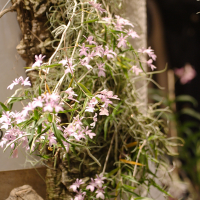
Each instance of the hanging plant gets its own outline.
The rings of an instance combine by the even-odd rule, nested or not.
[[[157,108],[160,104],[147,104],[141,96],[144,87],[151,81],[156,84],[151,78],[154,72],[146,72],[143,66],[148,65],[152,71],[156,69],[152,62],[157,58],[151,48],[134,49],[129,41],[140,37],[134,30],[134,25],[129,21],[117,15],[111,14],[107,5],[103,0],[98,3],[96,1],[68,0],[51,5],[48,12],[49,23],[54,39],[51,43],[55,50],[46,60],[45,55],[35,55],[35,61],[32,66],[26,68],[26,72],[33,72],[32,87],[29,78],[18,77],[7,88],[13,90],[17,85],[21,85],[8,100],[5,104],[1,103],[2,108],[0,121],[4,134],[0,146],[5,150],[10,149],[13,157],[18,157],[18,149],[20,145],[30,154],[36,154],[47,167],[47,199],[108,199],[112,198],[129,199],[143,199],[148,195],[150,186],[154,186],[165,194],[170,195],[154,181],[156,176],[149,167],[153,164],[156,169],[161,165],[167,168],[165,156],[174,154],[172,147],[177,145],[167,138],[167,129],[162,117],[168,108]],[[24,106],[21,112],[12,111],[13,104],[20,101]],[[142,54],[149,56],[148,61],[139,59]],[[137,82],[141,82],[142,79],[143,83],[141,87],[137,87]]]

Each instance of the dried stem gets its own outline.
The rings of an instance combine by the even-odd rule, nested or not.
[[[4,10],[0,12],[0,18],[5,14],[9,12],[11,12],[15,11],[16,7],[18,6],[21,1],[22,0],[16,0],[18,1],[14,3],[10,8],[6,9],[4,9]]]
[[[102,173],[103,175],[105,172],[107,164],[110,154],[112,146],[112,145],[115,137],[116,131],[113,135],[110,145],[106,158],[104,165],[104,167]]]
[[[143,147],[146,145],[148,137],[149,137],[150,133],[149,131],[147,134],[147,136],[146,140],[144,140],[143,144],[139,147],[139,151],[137,156],[136,163],[138,163],[139,158]],[[135,177],[137,170],[137,165],[135,165],[134,168],[133,177]]]
[[[72,15],[66,27],[66,25],[60,25],[65,28],[64,32],[63,33],[59,44],[52,56],[50,58],[48,64],[50,65],[52,61],[52,60],[56,54],[58,50],[59,50],[62,43],[64,39],[66,33],[71,23],[71,21],[73,18],[74,17],[77,6],[77,2],[78,1],[74,0],[75,5],[73,11]],[[49,71],[49,67],[47,72],[48,74]]]

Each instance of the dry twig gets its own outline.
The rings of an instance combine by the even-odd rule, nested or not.
[[[0,18],[5,14],[9,12],[11,12],[15,11],[16,7],[18,6],[21,1],[22,0],[17,0],[10,8],[6,9],[4,9],[4,10],[0,12]]]

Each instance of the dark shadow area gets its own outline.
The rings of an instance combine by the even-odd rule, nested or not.
[[[200,171],[199,167],[200,163],[200,87],[200,13],[200,1],[192,0],[147,0],[148,22],[148,43],[155,51],[158,57],[158,58],[155,64],[159,70],[164,69],[166,63],[168,63],[168,69],[165,73],[155,76],[156,81],[161,85],[165,87],[166,98],[171,100],[169,97],[171,92],[169,86],[171,82],[173,86],[173,91],[175,98],[172,100],[176,102],[176,109],[174,116],[174,120],[176,121],[178,136],[182,137],[185,141],[185,145],[179,149],[179,158],[181,162],[181,171],[179,172],[180,178],[189,178],[196,194],[195,197],[196,200],[200,199],[200,194],[199,190],[200,186]],[[191,66],[196,72],[196,76],[189,81],[184,83],[176,76],[169,76],[169,70],[173,72],[186,66]],[[181,101],[176,101],[176,98],[185,95],[192,97]],[[185,74],[189,77],[189,71]]]

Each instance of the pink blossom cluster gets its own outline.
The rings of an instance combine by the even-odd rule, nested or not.
[[[42,140],[48,139],[47,140],[49,141],[49,145],[51,148],[52,145],[56,145],[57,143],[56,137],[55,136],[52,130],[50,130],[45,133],[46,134],[41,135],[40,139],[40,140],[38,140],[36,140],[36,142],[40,142],[41,139]]]
[[[6,130],[5,135],[0,143],[0,146],[3,148],[4,145],[11,142],[19,137],[22,137],[18,141],[19,143],[23,143],[23,148],[28,142],[27,137],[23,136],[26,132],[21,131],[17,125],[20,123],[25,121],[29,113],[29,111],[33,112],[37,107],[37,109],[42,108],[44,112],[56,112],[63,111],[60,101],[60,96],[56,94],[51,94],[47,93],[42,95],[35,98],[25,106],[21,112],[10,112],[8,111],[3,113],[2,117],[0,118],[1,128]],[[92,139],[96,134],[89,130],[89,127],[84,127],[82,121],[83,117],[79,117],[79,115],[73,118],[73,122],[69,124],[66,128],[62,129],[58,124],[57,128],[63,132],[66,139],[70,139],[72,137],[79,141],[82,139],[86,139],[86,135],[87,136]],[[41,140],[47,139],[49,142],[49,146],[57,144],[56,138],[53,132],[50,130],[45,133],[38,139],[37,139],[33,145],[33,149],[35,147],[35,143],[41,142]],[[77,96],[72,89],[73,88],[69,88],[65,92],[69,96],[66,98],[77,101],[72,97]],[[69,150],[69,143],[63,140],[63,143],[68,153]],[[94,121],[91,127],[95,126],[97,119],[97,113],[93,118]],[[13,157],[17,157],[17,149],[16,147],[13,152]],[[42,123],[42,127],[46,127],[47,121]],[[12,143],[11,148],[14,148],[14,143]],[[29,148],[27,144],[27,151]]]
[[[82,122],[83,118],[82,116],[81,119],[79,115],[77,115],[77,116],[72,119],[74,119],[72,123],[70,123],[66,128],[65,126],[63,133],[64,131],[64,137],[67,139],[71,138],[69,137],[73,137],[78,141],[79,141],[83,138],[84,139],[86,139],[86,136],[89,136],[92,140],[93,138],[96,134],[92,132],[92,131],[88,129],[88,125],[87,127],[84,127]]]
[[[92,52],[89,52],[89,47],[86,47],[84,42],[81,47],[79,44],[80,49],[79,50],[79,55],[82,56],[86,56],[82,59],[80,59],[80,61],[81,65],[86,67],[88,70],[93,68],[92,67],[90,64],[90,61],[94,59],[94,57],[98,56],[99,57],[103,57],[103,56],[107,57],[108,60],[112,59],[118,55],[114,52],[115,51],[110,50],[108,46],[105,46],[105,50],[102,45],[98,45],[95,41],[92,40],[94,39],[93,36],[91,36],[87,37],[89,38],[85,37],[87,42],[90,44],[88,45],[95,45],[95,46]],[[101,76],[105,77],[105,69],[103,68],[105,64],[101,63],[97,63],[98,69],[99,70],[98,74],[99,78]]]
[[[123,31],[127,34],[125,36],[121,32],[121,35],[118,35],[118,39],[117,40],[118,42],[117,47],[119,48],[123,47],[124,49],[127,45],[127,39],[130,35],[133,39],[138,38],[139,38],[139,35],[132,29],[125,29],[125,26],[132,26],[130,27],[134,28],[134,25],[129,21],[117,15],[115,15],[116,20],[114,22],[112,18],[107,18],[109,17],[102,18],[107,24],[112,25],[110,24],[114,25],[115,30],[119,31]]]
[[[20,112],[12,112],[6,111],[8,112],[3,112],[3,114],[1,118],[0,117],[1,128],[6,130],[6,131],[0,143],[0,146],[3,148],[6,143],[8,147],[10,145],[12,150],[13,148],[13,152],[12,157],[14,158],[18,157],[18,146],[20,145],[27,150],[29,150],[28,140],[26,134],[26,132],[22,131],[18,126],[18,124],[25,121],[26,119],[22,110],[21,114]],[[34,150],[35,146],[36,143],[41,142],[41,140],[47,139],[49,142],[49,146],[52,146],[53,144],[57,144],[56,138],[51,130],[50,130],[44,134],[32,144],[32,150]],[[42,127],[46,127],[46,125],[43,121],[42,126]],[[64,145],[69,149],[69,147],[68,143]],[[62,128],[58,126],[57,128],[59,129]],[[36,129],[37,131],[37,126]],[[13,141],[16,140],[15,142]]]
[[[91,190],[89,191],[94,192],[94,190],[96,194],[96,198],[106,199],[105,198],[104,193],[106,192],[104,191],[106,187],[105,186],[103,187],[104,180],[107,179],[101,174],[98,176],[97,174],[95,179],[91,178],[91,182],[89,184],[86,188],[86,190]],[[74,191],[72,192],[76,192],[76,196],[75,196],[74,200],[84,200],[86,193],[81,190],[76,190],[80,188],[80,185],[84,184],[83,180],[81,179],[76,179],[76,181],[69,187]],[[96,188],[96,192],[95,190]]]
[[[99,72],[98,73],[98,77],[102,77],[100,76],[106,77],[105,70],[103,67],[105,66],[105,63],[97,63],[98,68]]]
[[[16,125],[26,120],[22,113],[16,112],[11,112],[7,111],[6,113],[5,111],[0,119],[0,123],[3,125],[0,127],[6,129],[6,131],[2,140],[0,143],[0,146],[3,148],[5,144],[10,145],[12,150],[14,148],[12,156],[14,158],[18,157],[18,154],[17,143],[22,145],[23,148],[27,148],[25,149],[27,150],[31,149],[29,148],[27,136],[24,135],[26,134],[24,131],[20,130],[18,126]],[[49,146],[52,146],[53,144],[57,144],[56,138],[51,130],[50,130],[44,134],[32,144],[32,149],[33,151],[35,147],[35,143],[40,143],[41,141],[42,140],[47,139],[49,142]],[[44,123],[41,125],[44,127],[46,127]],[[16,140],[16,139],[18,140],[14,143],[13,141]],[[69,148],[67,144],[67,148]]]
[[[63,66],[67,68],[65,71],[65,74],[69,74],[67,73],[73,74],[74,70],[74,67],[77,65],[73,65],[72,62],[73,62],[71,57],[70,59],[69,57],[69,60],[66,56],[66,58],[60,61],[59,63],[63,65]]]
[[[19,84],[20,82],[21,84],[22,85],[27,86],[31,86],[31,84],[29,80],[28,82],[29,77],[28,77],[24,80],[22,76],[21,75],[18,79],[16,78],[13,82],[13,83],[8,86],[7,89],[8,89],[12,90],[14,86]]]
[[[196,71],[195,70],[190,64],[187,64],[183,67],[178,69],[177,67],[174,71],[175,75],[177,75],[180,79],[181,84],[185,84],[189,82],[193,79],[194,79],[196,75]]]
[[[18,123],[20,123],[25,120],[24,115],[23,117],[22,113],[18,112],[14,112],[6,111],[8,112],[3,112],[2,117],[0,119],[0,123],[2,124],[1,128],[4,129],[8,130],[10,128],[14,125]]]
[[[42,60],[47,56],[44,55],[43,57],[42,54],[38,55],[40,56],[36,55],[35,56],[35,62],[32,66],[32,68],[39,67],[42,65]]]
[[[53,131],[51,129],[41,135],[40,138],[36,139],[34,145],[33,143],[33,147],[35,147],[36,143],[41,143],[45,140],[47,140],[49,143],[49,147],[53,147],[51,146],[59,144],[57,142],[57,140]],[[43,124],[42,122],[42,132],[46,129],[49,124],[47,120],[44,120]],[[57,120],[56,118],[56,123],[57,129],[62,131],[63,133],[63,128],[59,125],[57,124],[61,122],[62,121],[58,118]],[[68,143],[65,141],[63,141],[63,143],[65,147],[67,152],[69,151],[69,143]]]
[[[117,40],[118,41],[119,41],[117,45],[118,48],[122,48],[120,47],[126,48],[127,44],[127,40],[128,36],[129,35],[123,36],[122,32],[121,34]]]
[[[32,102],[29,102],[27,106],[23,108],[23,109],[22,113],[25,118],[28,115],[29,111],[34,111],[34,109],[38,107],[43,108],[43,111],[46,112],[51,112],[55,111],[57,114],[59,111],[63,111],[63,109],[60,102],[60,96],[56,94],[52,94],[46,93],[48,94],[44,94],[41,96],[36,97],[38,98],[34,98]]]
[[[102,8],[101,9],[101,4],[96,3],[92,1],[89,1],[89,4],[93,6],[93,7],[99,11],[100,11],[101,15],[103,12],[106,12],[106,10]]]
[[[97,99],[99,98],[103,104],[102,106],[101,104],[101,107],[99,115],[106,115],[108,116],[109,115],[108,108],[107,110],[109,104],[113,104],[113,102],[109,99],[115,99],[119,100],[120,99],[116,96],[118,95],[113,95],[113,92],[112,91],[108,91],[105,89],[102,91],[98,93],[100,94],[98,94],[91,99],[87,106],[85,111],[88,112],[94,112],[95,106],[99,103]]]
[[[133,66],[132,67],[130,70],[131,71],[137,75],[139,75],[140,71],[141,72],[143,71],[135,65]]]
[[[12,127],[5,132],[4,137],[3,136],[1,143],[0,141],[0,145],[3,149],[4,144],[10,145],[13,150],[15,147],[15,143],[12,143],[14,139],[21,138],[18,141],[19,144],[22,143],[22,147],[25,148],[26,148],[27,151],[29,148],[28,144],[28,140],[26,136],[24,136],[25,134],[26,133],[22,131],[16,126],[14,127]],[[18,155],[16,154],[15,154],[16,156]],[[15,157],[14,154],[13,157]]]
[[[93,118],[93,123],[90,124],[90,127],[93,128],[95,127],[97,120],[97,114],[96,112]]]
[[[132,26],[130,27],[134,28],[134,25],[128,20],[121,17],[117,15],[115,15],[116,20],[117,21],[113,23],[115,27],[115,29],[119,31],[123,31],[125,25],[126,26]]]
[[[3,112],[3,114],[1,118],[0,119],[0,123],[2,124],[1,128],[6,130],[6,131],[0,143],[0,146],[3,148],[6,143],[8,147],[10,145],[13,150],[13,154],[12,157],[14,158],[18,157],[18,151],[15,147],[16,144],[12,142],[16,139],[19,138],[20,138],[18,141],[19,144],[22,144],[22,147],[27,149],[26,150],[30,149],[29,148],[28,144],[28,140],[26,136],[24,136],[25,134],[25,132],[20,130],[16,125],[17,124],[25,120],[21,113],[17,112],[13,112],[7,111],[8,112]]]
[[[11,142],[19,137],[18,143],[22,143],[22,148],[26,147],[26,151],[27,150],[29,149],[27,137],[23,135],[27,134],[23,131],[19,129],[18,124],[25,121],[26,119],[23,112],[14,112],[6,111],[8,112],[3,112],[3,114],[1,118],[0,117],[1,129],[5,129],[6,131],[2,140],[0,143],[0,145],[3,149],[4,144]],[[56,138],[51,130],[49,130],[49,131],[40,137],[40,139],[44,140],[46,134],[48,141],[49,139],[49,146],[52,146],[53,144],[57,144]],[[36,107],[40,107],[39,102],[38,103],[36,99],[32,102],[34,102]],[[42,124],[42,127],[46,127],[46,123],[45,120]],[[14,148],[14,142],[11,146],[11,148]],[[41,142],[38,140],[34,141],[37,142]],[[58,126],[58,129],[62,128]],[[33,148],[35,145],[36,144],[33,144]]]
[[[132,38],[132,39],[139,38],[139,37],[136,32],[131,29],[127,30],[124,31],[128,34],[124,36],[125,35],[121,33],[121,35],[118,35],[118,39],[117,40],[118,42],[117,47],[120,48],[122,47],[125,48],[127,47],[127,39],[130,35]]]
[[[45,111],[54,112],[52,111],[58,112],[63,110],[59,102],[59,96],[54,94],[50,94],[46,94],[38,97],[39,98],[34,98],[32,102],[29,102],[27,106],[23,108],[22,112],[9,112],[3,113],[2,117],[0,119],[0,123],[2,124],[1,128],[3,128],[7,130],[2,140],[1,144],[2,148],[4,143],[8,142],[11,142],[17,138],[17,136],[20,137],[24,135],[22,134],[26,134],[20,130],[16,125],[24,121],[25,121],[29,111],[34,111],[35,108],[39,107],[43,108],[44,113]],[[52,132],[48,137],[50,145],[51,147],[51,145],[56,143],[55,138]],[[29,144],[27,142],[27,137],[23,137],[17,142],[23,141],[23,142],[22,146],[25,147],[25,144]],[[17,156],[17,149],[15,149],[15,155],[13,152],[13,156]],[[29,148],[27,145],[26,149],[28,150]],[[33,144],[34,148],[35,144]]]
[[[101,107],[99,115],[106,115],[108,116],[109,114],[108,110],[108,106],[109,104],[113,104],[113,102],[109,99],[114,99],[118,100],[120,99],[116,96],[118,95],[113,95],[113,92],[111,91],[107,91],[106,89],[102,91],[101,90],[100,94],[96,95],[99,99],[100,98],[103,103],[103,105]]]
[[[155,54],[153,48],[152,50],[150,46],[148,49],[142,48],[137,51],[140,53],[146,54],[145,53],[151,58],[146,62],[149,67],[150,67],[152,71],[157,68],[155,67],[157,66],[155,66],[152,64],[154,60],[155,61],[157,57]]]
[[[127,47],[127,40],[129,36],[133,39],[138,38],[139,38],[139,35],[132,29],[125,29],[125,26],[132,26],[130,27],[134,28],[134,26],[130,21],[123,18],[117,15],[115,15],[115,18],[117,19],[113,20],[112,18],[105,17],[101,19],[107,23],[105,24],[111,25],[111,24],[113,25],[115,30],[120,31],[122,31],[126,33],[124,36],[124,33],[121,33],[118,37],[117,41],[118,41],[117,47],[120,48],[122,47],[125,48]]]
[[[128,20],[121,17],[117,15],[115,15],[115,19],[113,21],[113,18],[105,17],[101,19],[105,22],[106,22],[106,24],[110,25],[112,24],[114,26],[115,30],[119,31],[123,31],[125,30],[125,26],[132,26],[130,27],[134,28],[134,25]],[[139,37],[138,34],[137,37]]]
[[[73,90],[70,86],[66,91],[63,92],[65,93],[69,96],[66,97],[70,100],[72,100],[78,102],[75,98],[74,100],[74,96],[78,96]]]

